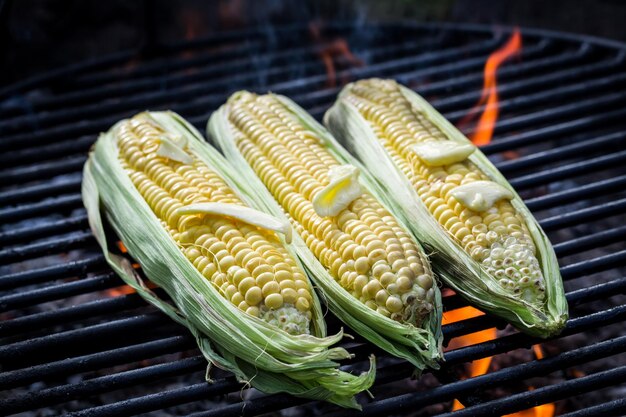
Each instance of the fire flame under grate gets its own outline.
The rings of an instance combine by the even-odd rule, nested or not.
[[[213,385],[204,382],[205,363],[188,334],[122,286],[121,281],[108,269],[91,236],[80,198],[80,171],[96,135],[121,118],[143,110],[173,109],[202,130],[209,114],[237,89],[268,90],[291,96],[319,119],[345,82],[364,77],[392,77],[418,91],[475,139],[485,144],[485,128],[494,140],[482,147],[523,196],[553,242],[562,267],[572,318],[563,335],[544,343],[514,332],[497,319],[467,311],[466,303],[451,293],[445,299],[446,362],[441,370],[411,381],[407,364],[378,352],[379,368],[373,399],[362,397],[363,415],[448,415],[455,408],[454,416],[605,416],[626,414],[626,335],[625,219],[626,205],[626,46],[602,41],[534,31],[495,31],[491,28],[426,25],[351,26],[338,24],[241,32],[162,48],[159,56],[141,60],[136,53],[119,54],[0,90],[0,179],[0,390],[0,414],[101,416],[150,415],[253,415],[288,410],[285,415],[345,414],[334,407],[283,395],[265,395],[238,384],[230,374],[215,371]],[[359,371],[372,347],[358,338],[346,345],[357,357],[346,367]],[[497,80],[487,81],[488,57],[498,61]],[[518,42],[506,57],[497,54]],[[340,324],[329,316],[331,330]]]

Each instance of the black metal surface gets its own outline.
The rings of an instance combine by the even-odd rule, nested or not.
[[[123,283],[108,269],[91,236],[80,197],[80,170],[95,136],[120,118],[147,109],[175,109],[202,130],[208,117],[233,91],[243,88],[288,94],[319,119],[344,82],[368,76],[394,77],[422,94],[455,123],[479,100],[485,59],[509,38],[510,29],[401,24],[378,26],[331,25],[322,31],[328,41],[311,41],[306,28],[296,26],[225,34],[220,37],[164,47],[162,54],[129,66],[133,53],[119,54],[94,63],[77,64],[0,91],[0,266],[0,402],[0,414],[39,412],[44,408],[77,416],[178,415],[258,415],[301,405],[303,414],[345,414],[334,407],[280,394],[243,399],[243,386],[230,375],[217,371],[213,385],[203,382],[204,359],[197,354],[192,337],[137,296],[109,292]],[[502,335],[498,339],[448,351],[443,369],[431,375],[442,385],[416,391],[408,386],[392,392],[384,388],[408,379],[411,373],[406,364],[376,351],[380,360],[374,399],[360,398],[365,415],[400,414],[443,402],[444,407],[420,415],[433,415],[449,409],[452,398],[466,399],[467,409],[450,415],[496,416],[626,383],[625,366],[601,368],[581,378],[563,376],[556,382],[528,391],[518,387],[527,380],[625,354],[626,339],[622,336],[626,315],[623,295],[626,291],[626,227],[622,226],[626,209],[626,109],[625,48],[619,44],[531,30],[523,32],[523,52],[498,70],[500,117],[493,142],[482,148],[521,193],[555,244],[573,317],[564,333],[549,343],[570,348],[545,359],[514,364],[479,377],[449,381],[464,363],[485,357],[523,351],[539,341],[519,333]],[[320,57],[329,42],[341,37],[366,64],[361,67],[334,56],[339,85],[329,85],[326,69]],[[503,330],[505,323],[489,316],[480,316],[444,326],[446,341],[493,326]],[[579,410],[564,408],[568,416],[620,415],[626,405],[618,399]],[[372,347],[358,338],[346,346],[358,356],[346,369],[360,369]],[[467,305],[458,296],[448,296],[444,301],[447,310]],[[509,387],[511,395],[474,395],[496,387]],[[568,336],[583,336],[585,340],[567,345]]]

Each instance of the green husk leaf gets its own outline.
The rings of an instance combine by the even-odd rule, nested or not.
[[[568,317],[568,309],[556,256],[549,240],[519,196],[508,182],[482,152],[478,149],[468,157],[475,164],[493,181],[510,190],[513,196],[512,205],[523,217],[534,241],[546,285],[545,302],[542,306],[533,305],[509,293],[458,245],[438,223],[430,213],[408,180],[393,162],[369,125],[356,108],[343,97],[349,93],[352,84],[348,84],[341,92],[336,102],[326,113],[324,119],[326,125],[333,134],[345,143],[373,174],[383,187],[388,204],[393,207],[394,211],[405,218],[415,236],[430,250],[434,252],[433,258],[435,270],[447,284],[478,308],[503,318],[522,331],[531,335],[545,338],[559,333],[564,327]],[[421,97],[408,88],[400,86],[403,95],[417,108],[424,112],[432,123],[439,127],[449,139],[461,144],[471,144],[469,140]]]
[[[411,362],[420,371],[427,367],[438,368],[437,360],[442,358],[441,305],[441,298],[438,288],[434,286],[436,293],[435,308],[424,320],[420,328],[397,322],[373,311],[355,298],[335,281],[328,271],[317,259],[298,234],[294,232],[294,244],[296,253],[310,273],[313,280],[331,311],[341,320],[360,335],[387,352]],[[241,154],[235,144],[234,136],[228,121],[228,104],[225,104],[212,114],[207,127],[208,136],[219,146],[228,160],[235,166],[239,167],[241,176],[251,187],[257,191],[254,197],[257,204],[276,217],[286,218],[285,212],[272,196]],[[305,126],[323,140],[326,147],[340,163],[353,165],[360,170],[359,183],[382,202],[382,193],[377,182],[373,180],[359,162],[354,158],[314,119],[294,102],[283,96],[275,95]],[[398,219],[399,223],[408,230],[402,219]]]
[[[326,329],[319,300],[313,295],[311,335],[292,335],[240,310],[222,296],[185,257],[153,213],[126,174],[119,161],[115,135],[117,125],[98,139],[85,165],[82,193],[91,228],[109,264],[121,278],[144,298],[179,323],[187,327],[196,338],[199,348],[210,363],[234,373],[239,380],[267,393],[285,392],[307,398],[327,401],[346,407],[361,408],[352,396],[372,386],[376,369],[372,357],[369,372],[356,376],[339,370],[337,360],[351,357],[345,349],[331,346],[343,337],[343,332],[326,337]],[[218,153],[206,144],[199,133],[179,116],[172,112],[144,113],[150,121],[164,128],[166,132],[182,135],[187,139],[187,151],[199,158],[223,177],[244,202],[259,210],[251,196],[255,194]],[[116,239],[104,226],[105,220],[110,224],[133,258],[139,261],[146,276],[170,296],[174,305],[163,300],[150,290],[125,257],[116,254],[109,249],[108,242]]]

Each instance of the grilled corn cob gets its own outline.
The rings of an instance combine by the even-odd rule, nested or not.
[[[410,360],[419,368],[433,364],[439,355],[439,295],[429,263],[421,247],[411,236],[403,224],[392,216],[367,185],[371,181],[327,133],[301,109],[284,97],[269,95],[260,96],[247,92],[236,93],[211,119],[208,131],[237,166],[249,166],[251,179],[256,174],[280,206],[271,210],[278,215],[284,210],[299,235],[303,247],[299,252],[307,268],[320,270],[321,278],[318,283],[328,300],[336,299],[340,317],[359,332],[358,327],[370,327],[362,334],[382,347]],[[360,305],[360,318],[351,313],[354,305]],[[420,336],[412,339],[404,336],[408,331]],[[402,342],[390,349],[391,340]],[[391,325],[400,332],[384,327]],[[363,186],[358,179],[364,177]],[[335,296],[342,292],[342,299]],[[407,350],[412,344],[414,351]]]
[[[369,387],[373,381],[374,370],[357,377],[338,370],[334,360],[351,356],[343,349],[328,347],[341,338],[341,334],[325,338],[325,328],[319,303],[301,264],[288,245],[292,231],[290,223],[254,209],[250,190],[234,176],[234,172],[215,150],[202,143],[199,133],[175,114],[163,113],[142,113],[128,120],[121,121],[98,140],[84,169],[83,196],[92,228],[111,266],[144,297],[192,331],[206,357],[215,365],[231,370],[241,379],[266,392],[284,391],[305,397],[326,400],[345,406],[358,407],[352,395]],[[165,290],[175,303],[175,307],[160,299],[146,287],[125,258],[109,252],[100,211],[100,203],[107,218],[132,256],[139,261],[147,277]],[[276,232],[285,234],[282,240]]]
[[[326,113],[325,122],[333,134],[348,143],[350,147],[386,187],[388,199],[401,211],[417,237],[437,253],[440,261],[435,264],[448,284],[483,309],[506,318],[523,331],[540,336],[548,336],[559,332],[567,318],[567,308],[557,262],[549,241],[519,197],[497,170],[480,151],[421,98],[414,93],[390,80],[361,80],[345,87],[336,104]]]

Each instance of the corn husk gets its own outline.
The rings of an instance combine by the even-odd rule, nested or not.
[[[294,233],[295,252],[309,272],[323,299],[335,315],[357,333],[380,348],[413,364],[418,373],[426,367],[438,368],[437,360],[442,358],[441,305],[441,298],[438,288],[434,286],[436,293],[434,310],[423,321],[421,327],[400,323],[390,319],[372,310],[356,299],[337,282],[333,278],[329,272],[317,259],[298,234]],[[277,217],[287,218],[285,213],[241,154],[236,146],[233,133],[228,120],[228,103],[212,114],[207,127],[208,135],[221,149],[228,160],[239,169],[241,178],[257,191],[254,197],[260,206]],[[340,163],[352,165],[360,170],[358,180],[362,186],[382,202],[382,193],[378,185],[357,160],[350,155],[319,123],[293,101],[283,96],[275,95],[299,120],[308,129],[321,138],[329,151]],[[398,219],[400,225],[408,230],[402,219]]]
[[[194,336],[202,353],[211,364],[234,373],[239,380],[267,393],[285,392],[310,399],[323,400],[347,407],[360,408],[354,398],[355,394],[369,388],[373,383],[375,372],[374,359],[370,357],[370,370],[359,377],[339,370],[337,361],[351,356],[344,348],[330,347],[343,337],[342,332],[326,337],[326,329],[319,301],[315,295],[312,305],[311,335],[292,335],[240,310],[218,292],[185,257],[136,189],[119,162],[114,127],[110,131],[101,135],[94,147],[85,166],[82,193],[91,228],[109,264],[121,278],[144,298],[179,323],[187,327]],[[255,193],[218,152],[206,144],[199,133],[179,116],[170,112],[146,113],[149,119],[174,135],[179,135],[186,139],[187,152],[191,152],[222,176],[243,201],[253,208],[258,208],[251,196]],[[109,243],[116,238],[109,228],[104,227],[107,222],[128,249],[129,254],[140,263],[143,271],[150,281],[160,287],[170,296],[173,303],[166,302],[149,289],[139,274],[132,268],[130,260],[110,250]]]
[[[367,121],[362,117],[357,109],[343,97],[350,93],[351,83],[343,90],[335,104],[327,112],[324,119],[326,126],[339,139],[361,160],[386,190],[386,199],[395,212],[405,218],[415,236],[434,254],[433,261],[435,270],[448,285],[478,308],[503,318],[520,330],[533,336],[546,337],[557,334],[562,330],[568,317],[568,307],[555,253],[547,237],[519,196],[503,176],[479,149],[469,155],[469,160],[475,164],[493,181],[508,189],[513,195],[511,203],[524,218],[535,244],[546,286],[545,301],[542,305],[533,305],[508,292],[455,242],[430,213],[403,173],[396,167]],[[421,97],[409,89],[400,86],[403,95],[413,106],[426,114],[430,121],[443,131],[449,139],[460,144],[472,144],[469,140]]]

